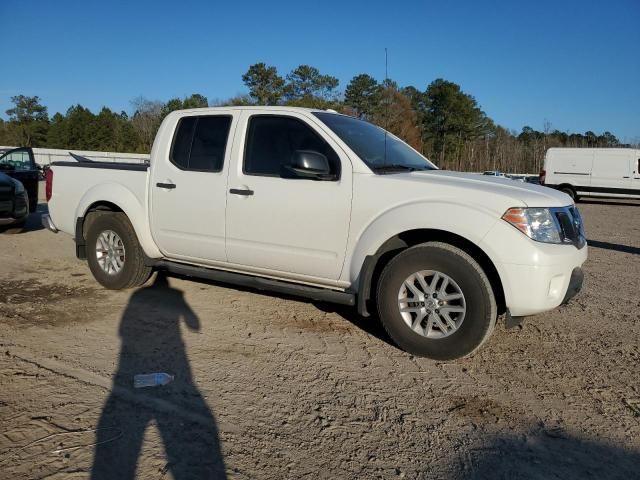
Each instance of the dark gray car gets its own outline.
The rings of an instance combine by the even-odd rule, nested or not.
[[[28,194],[24,186],[20,181],[0,172],[0,228],[10,224],[13,228],[20,228],[26,221],[29,214],[29,201]]]

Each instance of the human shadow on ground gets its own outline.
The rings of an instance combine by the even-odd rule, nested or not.
[[[550,429],[536,432],[532,434],[520,436],[502,435],[489,440],[485,438],[479,448],[471,448],[465,451],[463,457],[458,459],[463,470],[456,477],[468,479],[562,479],[566,480],[591,478],[596,479],[624,479],[637,478],[640,461],[640,452],[621,448],[604,442],[578,438],[561,430]]]
[[[191,330],[200,330],[199,319],[184,299],[183,291],[170,287],[166,275],[158,273],[153,284],[133,293],[123,314],[119,329],[121,347],[117,369],[113,378],[113,387],[104,405],[98,426],[94,460],[91,472],[91,479],[111,479],[126,480],[134,478],[146,428],[152,423],[157,426],[163,441],[167,462],[157,475],[162,476],[169,471],[174,479],[225,479],[226,475],[215,419],[193,380],[191,369],[181,334],[181,323]],[[134,376],[138,374],[164,372],[175,376],[174,381],[164,386],[134,389]],[[139,478],[146,478],[150,472],[146,473]]]

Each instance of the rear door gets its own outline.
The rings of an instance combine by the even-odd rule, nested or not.
[[[214,115],[194,115],[181,117],[176,126],[170,148],[160,149],[157,156],[153,158],[152,173],[149,187],[151,191],[151,229],[155,241],[163,254],[170,258],[192,260],[202,263],[226,262],[225,241],[225,218],[227,179],[230,146],[238,112],[231,111],[217,111]]]
[[[631,172],[630,151],[626,149],[609,149],[605,150],[595,150],[592,175],[591,180],[591,190],[595,193],[625,193],[617,190],[622,190],[629,189],[631,185]]]
[[[299,279],[320,280],[337,280],[344,261],[351,208],[352,186],[352,166],[347,156],[324,130],[317,123],[298,112],[256,111],[246,110],[238,127],[237,149],[233,154],[233,164],[229,174],[229,188],[227,214],[227,249],[229,262],[254,272]],[[316,151],[326,156],[331,166],[333,178],[325,180],[289,178],[282,171],[291,161],[293,153],[298,150]]]

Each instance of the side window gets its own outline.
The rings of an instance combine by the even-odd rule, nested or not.
[[[231,123],[231,116],[193,116],[180,119],[176,131],[170,155],[171,163],[184,170],[212,172],[218,172],[222,170],[227,141]]]
[[[265,176],[283,176],[283,167],[291,164],[294,152],[298,150],[311,150],[325,155],[329,162],[332,174],[337,179],[340,173],[340,164],[339,157],[326,141],[319,136],[316,132],[303,122],[295,118],[270,115],[257,115],[250,118],[245,149],[243,170],[245,174]]]

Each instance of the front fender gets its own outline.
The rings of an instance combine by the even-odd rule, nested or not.
[[[357,236],[352,249],[352,254],[346,257],[352,261],[344,267],[342,280],[347,281],[352,285],[357,285],[362,267],[366,256],[375,254],[387,240],[404,232],[420,229],[430,229],[439,230],[455,234],[466,239],[477,246],[494,224],[500,219],[496,217],[495,212],[477,205],[469,205],[462,202],[430,200],[396,205],[381,213],[365,225]]]
[[[131,190],[119,183],[112,183],[110,182],[97,185],[89,189],[81,198],[75,213],[75,218],[85,217],[89,209],[95,204],[101,202],[108,202],[113,204],[120,208],[127,216],[133,227],[139,242],[145,254],[149,257],[154,258],[158,258],[162,256],[151,236],[146,207],[146,198],[140,198]]]

